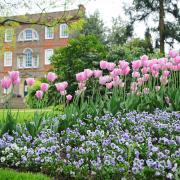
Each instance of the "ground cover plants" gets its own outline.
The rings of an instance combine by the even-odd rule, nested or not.
[[[42,82],[37,90],[32,94],[32,89],[35,82],[35,78],[29,78],[26,80],[29,87],[29,92],[36,98],[37,106],[41,111],[35,113],[33,120],[28,122],[18,124],[13,122],[12,114],[9,108],[8,113],[7,120],[1,128],[0,145],[0,166],[12,168],[25,171],[41,172],[60,179],[117,179],[121,178],[128,179],[176,179],[180,178],[180,114],[180,57],[176,51],[170,51],[168,57],[159,59],[150,59],[145,55],[131,63],[121,60],[117,63],[109,62],[105,60],[100,61],[100,69],[93,70],[87,69],[74,75],[77,81],[77,90],[72,94],[68,94],[70,85],[67,81],[59,82],[56,74],[52,72],[48,73],[46,82]],[[19,83],[20,79],[19,71],[9,72],[9,76],[1,81],[1,86],[7,90],[10,86],[14,86]],[[48,100],[49,94],[53,88],[55,92],[52,97],[57,107],[53,107],[57,113],[45,115],[41,109]]]

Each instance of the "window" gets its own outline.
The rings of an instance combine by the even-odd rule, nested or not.
[[[53,39],[54,37],[54,27],[45,27],[45,39]]]
[[[5,42],[11,42],[13,39],[13,29],[6,29],[5,34]]]
[[[32,67],[33,60],[32,51],[31,49],[26,49],[24,53],[25,53],[25,67]]]
[[[53,54],[53,49],[46,49],[45,52],[45,64],[47,65],[51,63],[50,60],[50,59]]]
[[[12,66],[12,52],[5,52],[4,55],[4,66]]]
[[[39,40],[39,37],[37,32],[33,29],[26,29],[24,30],[20,33],[18,37],[18,41],[26,41]]]
[[[25,39],[28,40],[32,40],[33,35],[32,30],[26,30],[25,33]]]
[[[68,38],[68,28],[67,24],[60,24],[60,38]]]

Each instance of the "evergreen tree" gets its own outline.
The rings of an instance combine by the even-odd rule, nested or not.
[[[150,17],[154,20],[152,21],[158,22],[158,27],[154,28],[156,29],[154,30],[159,32],[159,37],[158,39],[160,48],[160,52],[164,54],[165,42],[173,44],[171,43],[176,39],[179,43],[180,41],[180,17],[178,5],[178,0],[133,0],[133,5],[130,7],[125,7],[126,11],[129,15],[133,24],[136,21],[144,21],[149,20]],[[173,22],[172,19],[173,19],[175,20]],[[168,40],[172,39],[171,40],[171,41]]]
[[[103,20],[100,17],[100,15],[98,11],[96,11],[96,12],[88,17],[86,15],[84,25],[82,29],[81,34],[88,35],[93,35],[97,37],[103,44],[106,43],[106,26],[105,28]]]
[[[133,27],[130,23],[122,21],[121,17],[120,16],[116,18],[113,18],[112,22],[112,26],[110,30],[109,31],[108,42],[110,46],[115,45],[121,45],[127,42],[128,38],[131,37],[132,37],[133,33]]]

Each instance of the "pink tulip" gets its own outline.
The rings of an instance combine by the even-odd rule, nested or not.
[[[149,94],[149,88],[144,88],[143,90],[144,94]]]
[[[67,81],[63,81],[65,82],[61,82],[64,84],[65,88],[65,90],[68,86],[68,82]]]
[[[112,77],[107,75],[108,76],[103,76],[99,78],[99,84],[104,85],[109,82],[112,81]]]
[[[176,56],[174,59],[174,61],[177,65],[178,64],[180,63],[180,56]]]
[[[151,67],[151,71],[159,71],[161,67],[161,65],[159,64],[153,64]]]
[[[86,73],[84,72],[79,72],[81,73],[77,73],[76,76],[76,80],[82,82],[82,81],[86,81],[87,79]]]
[[[148,66],[148,56],[147,55],[143,55],[143,57],[142,55],[140,59],[143,66],[146,67]]]
[[[175,50],[171,50],[170,49],[169,54],[171,58],[175,58],[178,54]]]
[[[166,65],[167,68],[170,69],[171,69],[173,65],[172,62],[167,62]]]
[[[47,92],[49,87],[49,84],[46,83],[42,83],[40,89],[42,90],[40,91]]]
[[[51,72],[49,72],[47,76],[48,81],[53,82],[57,79],[57,75],[55,73]]]
[[[132,63],[132,67],[134,71],[137,71],[142,65],[141,61],[139,60],[134,61]]]
[[[140,77],[140,73],[136,71],[132,73],[132,77],[135,78],[139,78]]]
[[[68,102],[72,100],[72,95],[68,94],[70,95],[66,95],[66,99]]]
[[[158,77],[159,76],[159,72],[157,71],[153,71],[151,72],[153,77]]]
[[[177,70],[180,70],[180,62],[177,66]]]
[[[122,70],[122,75],[126,75],[125,76],[129,74],[130,73],[130,69],[128,65],[126,68]]]
[[[113,77],[118,76],[121,74],[122,70],[118,68],[115,68],[111,73],[111,74]]]
[[[101,61],[100,62],[100,68],[104,70],[107,69],[108,62],[103,60]]]
[[[58,92],[65,91],[66,87],[65,83],[61,82],[63,83],[56,83],[55,85]]]
[[[79,82],[81,83],[78,83],[78,87],[80,90],[84,88],[86,85],[87,84],[83,82]]]
[[[35,82],[35,79],[33,78],[28,78],[27,77],[26,82],[28,86],[32,86]]]
[[[84,72],[85,73],[87,78],[89,78],[93,76],[93,71],[89,69],[85,69]]]
[[[144,56],[141,56],[140,60],[141,58],[141,61],[147,61],[148,60],[148,56],[146,55],[142,55]]]
[[[168,81],[167,77],[161,76],[160,79],[161,84],[165,85],[169,82]]]
[[[158,92],[160,90],[160,86],[155,86],[155,90]]]
[[[12,80],[9,78],[5,78],[1,80],[1,86],[3,89],[7,89],[11,87],[12,83]]]
[[[163,74],[163,76],[167,78],[170,74],[170,71],[164,71]]]
[[[124,60],[120,60],[119,63],[119,68],[123,70],[127,68],[129,64],[128,62]]]
[[[150,75],[148,74],[144,74],[143,76],[143,80],[144,82],[149,80]]]
[[[35,95],[38,99],[42,99],[43,95],[43,91],[39,90],[37,91],[36,91]]]
[[[138,80],[138,85],[140,86],[144,83],[143,78],[138,78],[137,82]]]
[[[149,68],[147,67],[143,67],[141,70],[142,74],[145,74],[149,72]]]
[[[107,89],[111,89],[113,87],[113,83],[111,81],[110,83],[106,83],[106,87]]]
[[[94,74],[93,72],[95,78],[98,78],[102,76],[102,71],[100,70],[94,70]]]
[[[11,80],[13,85],[19,84],[20,82],[19,71],[11,71],[10,73],[9,71],[9,76]]]
[[[115,63],[109,63],[111,62],[107,63],[107,68],[109,71],[113,71],[116,65]]]
[[[65,89],[64,91],[60,91],[60,94],[63,96],[65,96],[67,93]]]
[[[131,85],[131,91],[136,92],[138,88],[137,85],[137,83],[136,82],[132,82]]]

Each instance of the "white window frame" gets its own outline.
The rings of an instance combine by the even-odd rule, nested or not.
[[[18,41],[28,41],[39,40],[39,36],[38,32],[34,29],[31,28],[27,28],[25,29],[19,33],[18,37]],[[26,32],[27,30],[31,30],[32,32],[32,39],[27,39],[26,36]]]
[[[45,39],[54,39],[54,27],[45,27]],[[49,31],[47,30],[51,28],[52,30],[52,36],[51,38],[48,33]]]
[[[14,28],[8,28],[10,29],[6,29],[5,32],[5,42],[12,42],[13,38],[13,32],[14,34],[13,29]],[[11,39],[9,40],[8,41],[8,36],[11,36]],[[11,35],[8,35],[8,33],[11,33]]]
[[[47,65],[51,64],[50,60],[49,60],[52,55],[54,54],[54,50],[52,49],[45,49],[45,65]],[[51,56],[48,55],[48,51],[51,51],[52,52]],[[48,58],[48,56],[49,56],[49,57]]]
[[[60,38],[68,38],[69,37],[68,30],[68,25],[65,23],[61,24],[60,25],[60,29],[59,34],[60,32],[59,36],[60,34]],[[64,30],[64,28],[63,30],[64,26],[66,26],[67,34],[65,35],[62,34]]]
[[[17,68],[20,69],[25,69],[34,68],[32,69],[37,68],[39,67],[39,57],[38,53],[35,57],[33,54],[33,50],[30,48],[26,48],[25,50],[24,48],[23,55],[18,56],[17,59]],[[24,53],[28,50],[30,50],[32,53],[32,66],[26,66],[26,54]]]
[[[13,55],[11,51],[7,51],[5,52],[4,53],[4,65],[5,67],[9,67],[12,66],[12,55]],[[7,63],[8,62],[7,58],[9,54],[10,58],[9,62],[10,61],[11,62]]]

